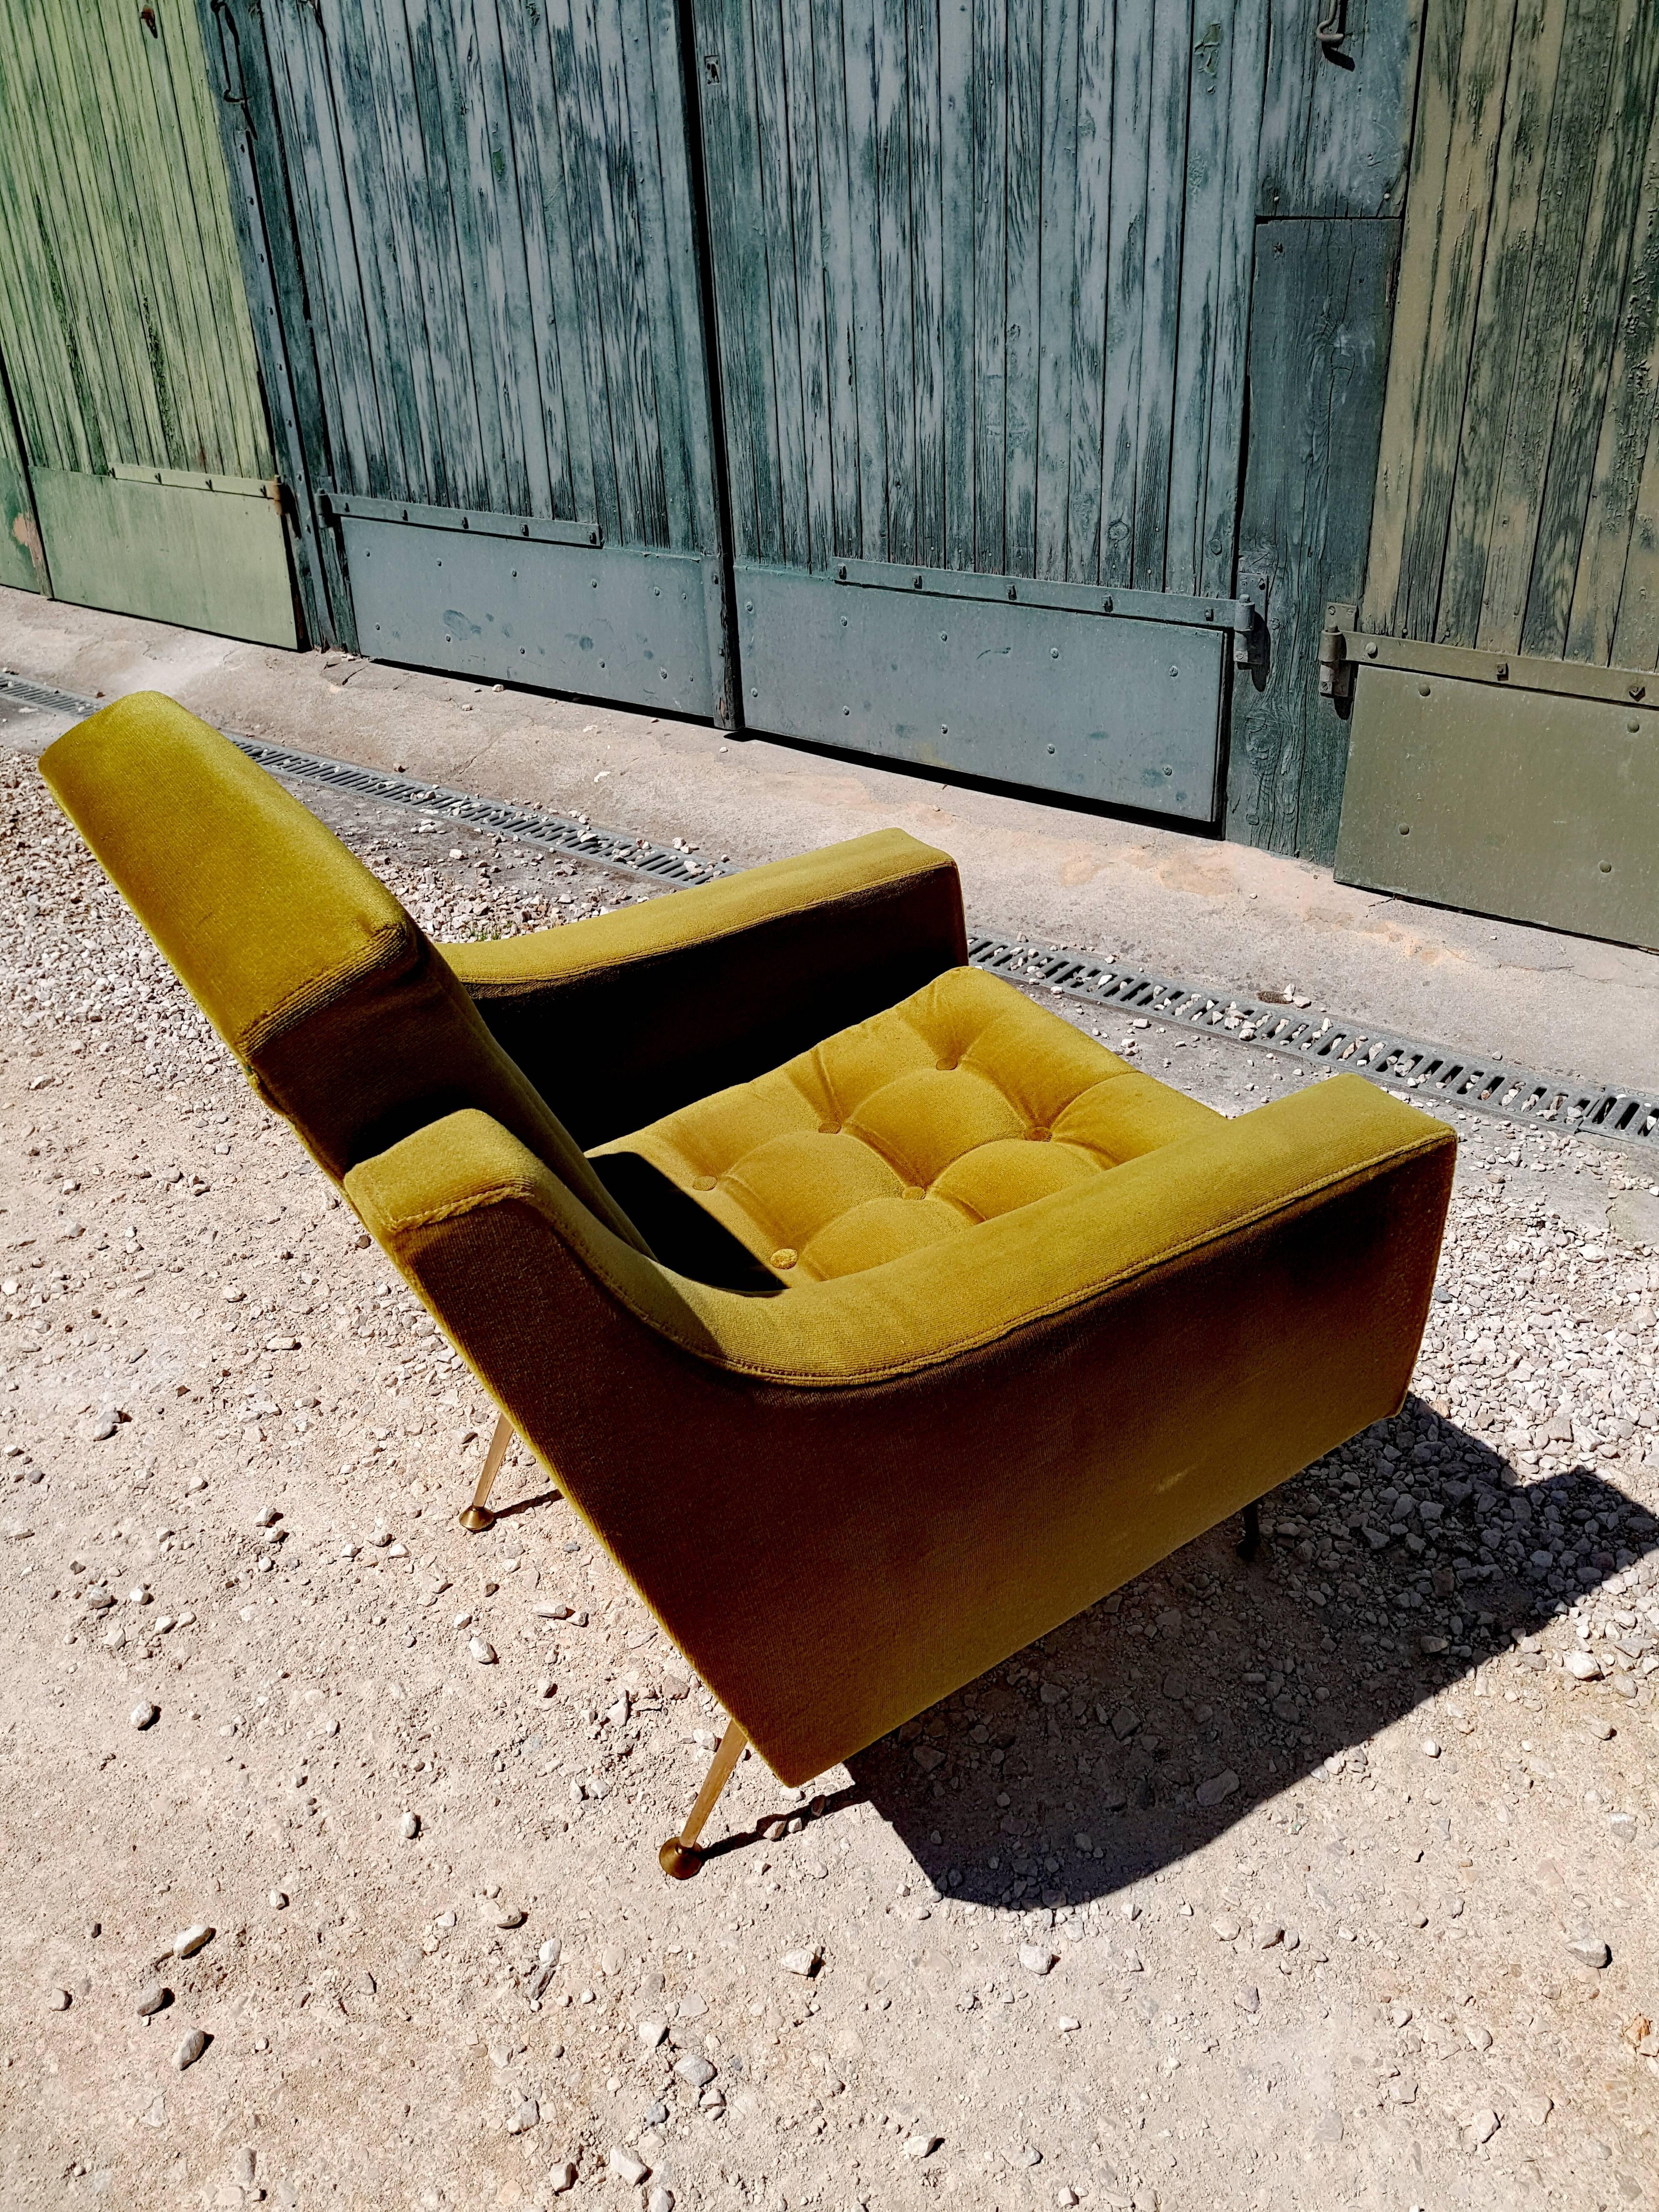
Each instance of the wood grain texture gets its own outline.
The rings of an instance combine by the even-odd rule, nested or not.
[[[1251,234],[1267,52],[1269,0],[1212,12],[1180,0],[697,0],[700,42],[720,41],[717,72],[699,76],[733,514],[746,514],[756,453],[778,453],[776,525],[764,500],[736,533],[738,556],[825,570],[838,555],[1193,592],[1231,580],[1243,430]]]
[[[1311,9],[1297,0],[1273,0],[1262,126],[1257,204],[1263,217],[1398,216],[1403,205],[1423,10],[1398,0],[1346,0],[1343,40],[1331,56],[1314,40],[1314,27],[1324,9]]]
[[[1423,89],[1404,241],[1362,623],[1437,642],[1646,668],[1659,656],[1658,458],[1652,453],[1659,329],[1659,16],[1641,0],[1473,0],[1465,10],[1433,0],[1425,20]]]
[[[1401,230],[1397,221],[1317,220],[1264,222],[1257,227],[1251,337],[1252,416],[1240,522],[1238,582],[1262,608],[1269,644],[1265,666],[1234,673],[1226,828],[1233,838],[1328,865],[1334,854],[1347,751],[1347,722],[1318,691],[1318,647],[1328,600],[1356,598],[1364,565],[1382,414],[1392,275]]]
[[[435,506],[597,523],[606,543],[705,551],[719,535],[676,21],[664,0],[318,0],[318,5],[259,10],[261,53],[281,128],[297,265],[309,316],[304,341],[314,356],[327,475],[339,489]]]

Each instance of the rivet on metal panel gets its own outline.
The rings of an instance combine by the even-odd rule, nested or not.
[[[1115,602],[1113,596],[1109,594],[1103,599],[1103,611],[1107,614],[1113,613]]]
[[[1418,687],[1419,696],[1426,698],[1431,696],[1431,685],[1426,683],[1420,683]]]
[[[1604,860],[1600,865],[1600,872],[1606,874],[1613,873],[1613,863]]]
[[[1494,673],[1496,681],[1506,681],[1510,673],[1509,663],[1504,660],[1498,662]]]

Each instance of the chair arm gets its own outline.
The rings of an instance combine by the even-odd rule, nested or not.
[[[1133,1577],[1401,1403],[1421,1340],[1449,1194],[1455,1141],[1449,1129],[1353,1078],[1339,1078],[1130,1162],[1091,1182],[874,1271],[751,1300],[675,1278],[599,1227],[528,1152],[479,1115],[453,1115],[353,1171],[346,1188],[358,1210],[686,1654],[787,1782],[817,1774]]]
[[[584,1149],[626,1133],[713,1091],[751,1078],[897,1001],[967,957],[959,879],[951,859],[892,829],[550,931],[440,948],[494,1034]]]

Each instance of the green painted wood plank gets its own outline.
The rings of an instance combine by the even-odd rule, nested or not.
[[[573,519],[597,520],[589,400],[582,366],[580,319],[571,239],[573,218],[566,191],[564,156],[554,88],[555,66],[544,13],[508,5],[499,15],[519,174],[520,203],[528,231],[529,268],[537,328],[542,405],[550,453],[557,453],[561,465],[553,482],[554,514]]]
[[[940,116],[940,324],[945,563],[955,569],[970,569],[975,558],[975,369],[974,75],[974,0],[939,0]]]
[[[1443,0],[1425,9],[1420,81],[1363,617],[1367,626],[1392,633],[1404,623],[1408,536],[1414,539],[1414,507],[1430,465],[1426,448],[1432,419],[1446,436],[1444,417],[1455,399],[1457,434],[1462,428],[1461,385],[1454,393],[1446,362],[1447,302],[1477,296],[1490,186],[1485,173],[1496,161],[1498,127],[1516,0],[1473,0],[1462,10]]]
[[[1109,268],[1103,411],[1103,472],[1100,582],[1128,587],[1133,577],[1136,508],[1141,433],[1141,386],[1147,246],[1147,204],[1152,154],[1152,105],[1154,0],[1117,0],[1109,228]]]
[[[1541,495],[1521,639],[1522,653],[1554,657],[1565,653],[1575,583],[1589,517],[1598,447],[1632,253],[1634,226],[1643,185],[1643,155],[1650,139],[1659,74],[1659,9],[1646,5],[1623,9],[1610,73],[1607,110],[1601,120],[1578,281],[1571,295],[1559,405]]]
[[[1543,488],[1566,363],[1568,319],[1562,308],[1578,283],[1601,122],[1605,112],[1615,45],[1615,16],[1604,0],[1568,0],[1528,291],[1498,484],[1476,643],[1497,651],[1520,649]]]
[[[156,74],[157,104],[173,137],[187,255],[193,250],[193,274],[200,285],[203,310],[216,349],[221,402],[216,402],[218,464],[226,473],[264,477],[275,469],[274,450],[259,389],[258,365],[228,204],[229,185],[219,132],[209,108],[218,94],[207,85],[206,60],[193,10],[170,11],[149,58],[164,65]]]
[[[841,10],[810,4],[805,14],[811,35],[821,249],[833,520],[829,557],[862,558],[864,544],[861,515],[861,465],[855,262],[849,161],[846,52]]]
[[[649,347],[649,387],[655,411],[654,446],[661,474],[664,502],[661,544],[684,550],[705,544],[696,496],[691,428],[699,396],[692,387],[676,302],[695,297],[695,287],[685,280],[696,265],[689,258],[682,265],[678,283],[669,246],[671,203],[684,207],[689,183],[683,163],[664,173],[668,149],[684,145],[682,135],[670,138],[663,128],[665,98],[678,102],[678,68],[669,87],[660,82],[651,0],[619,0],[621,44],[627,60],[622,89],[625,101],[627,164],[633,183],[639,258],[638,278]]]
[[[781,46],[782,82],[787,112],[787,134],[794,313],[804,449],[804,499],[807,564],[824,568],[832,558],[835,542],[830,343],[826,317],[823,222],[820,203],[819,130],[811,0],[778,0]]]
[[[1005,557],[1009,574],[1035,574],[1039,375],[1042,131],[1042,16],[1035,9],[1010,11],[1006,58],[1006,318],[1004,411]]]
[[[1399,215],[1403,206],[1417,69],[1417,48],[1425,7],[1402,5],[1402,0],[1346,0],[1343,40],[1334,57],[1326,57],[1312,37],[1320,10],[1311,15],[1304,0],[1273,0],[1257,195],[1262,216]]]
[[[1522,0],[1518,9],[1513,63],[1506,91],[1493,187],[1493,205],[1474,319],[1460,449],[1450,502],[1445,559],[1436,622],[1438,641],[1474,645],[1478,635],[1504,442],[1522,331],[1565,14],[1556,0]]]
[[[1255,184],[1258,170],[1269,27],[1268,0],[1242,0],[1232,14],[1226,167],[1217,272],[1218,301],[1213,379],[1200,506],[1198,590],[1222,593],[1231,586],[1243,458],[1242,448],[1247,389],[1247,352],[1254,255]]]
[[[715,341],[718,349],[732,556],[757,559],[772,538],[763,533],[758,502],[756,447],[762,417],[757,407],[760,385],[750,343],[749,289],[744,281],[746,258],[752,246],[738,215],[742,97],[732,82],[738,64],[728,31],[724,0],[694,0],[695,36],[710,251],[714,272]]]
[[[878,238],[886,449],[887,558],[902,563],[917,559],[917,494],[916,368],[911,223],[910,114],[905,0],[875,0],[874,21],[876,151],[875,218]]]
[[[1139,396],[1140,425],[1135,495],[1133,582],[1138,588],[1168,589],[1166,566],[1182,260],[1182,240],[1190,61],[1189,25],[1185,9],[1154,9]]]
[[[852,252],[853,369],[859,428],[860,526],[862,558],[885,559],[890,541],[888,496],[888,427],[885,406],[885,359],[880,261],[874,0],[843,0],[842,11]]]
[[[1180,220],[1175,345],[1170,402],[1171,432],[1163,582],[1169,590],[1196,593],[1202,567],[1203,480],[1208,458],[1210,408],[1218,367],[1218,343],[1232,57],[1239,30],[1236,14],[1224,29],[1220,15],[1200,0],[1194,11],[1191,58],[1186,94],[1184,200]]]
[[[1259,223],[1250,323],[1251,410],[1239,526],[1237,586],[1258,599],[1268,632],[1266,663],[1234,673],[1226,829],[1231,838],[1328,865],[1334,854],[1347,753],[1348,722],[1334,702],[1318,696],[1318,647],[1328,601],[1357,599],[1364,570],[1382,422],[1389,324],[1389,281],[1401,229],[1398,222],[1330,219]]]
[[[973,0],[974,58],[971,114],[974,147],[974,269],[973,378],[975,458],[974,566],[986,574],[1007,573],[1006,492],[1007,10],[1003,0]]]
[[[596,211],[595,158],[580,89],[579,27],[582,19],[569,0],[549,0],[547,16],[569,219],[584,386],[588,416],[596,514],[608,542],[623,535],[623,488],[619,477],[622,395],[613,392],[605,338],[601,272],[603,264]]]
[[[791,86],[787,77],[781,0],[753,0],[749,10],[757,123],[754,152],[760,188],[765,267],[764,313],[767,320],[779,454],[779,511],[781,558],[792,566],[811,566],[809,433],[805,420],[800,284],[797,264],[798,232],[791,173]]]
[[[1628,627],[1622,649],[1618,639],[1629,586],[1632,612],[1641,598],[1639,544],[1659,546],[1659,506],[1640,506],[1645,465],[1659,416],[1659,109],[1656,109],[1641,168],[1641,192],[1632,228],[1632,252],[1624,299],[1617,320],[1607,402],[1602,416],[1589,508],[1576,580],[1566,650],[1568,657],[1602,665],[1648,666],[1651,659],[1629,659],[1636,624]]]
[[[623,373],[613,383],[613,392],[625,389],[629,404],[614,416],[632,440],[630,479],[638,485],[639,511],[629,544],[661,547],[669,542],[670,528],[660,432],[661,408],[655,381],[652,330],[654,287],[645,264],[635,167],[630,153],[627,80],[629,58],[617,0],[593,0],[593,85],[598,102],[590,112],[605,152],[602,172],[609,190],[601,195],[610,257],[609,290],[604,303],[607,329],[613,331]]]
[[[946,380],[956,370],[945,358],[943,343],[942,125],[939,15],[941,0],[916,0],[910,9],[908,92],[910,178],[910,247],[915,357],[916,443],[916,559],[927,564],[945,565],[947,561],[945,501]]]
[[[351,266],[361,295],[367,355],[380,404],[385,479],[390,495],[425,501],[431,494],[436,412],[415,243],[410,232],[407,190],[392,189],[381,125],[387,88],[383,13],[347,5],[334,11],[328,34],[327,52],[332,94],[329,112],[337,143],[339,168],[356,252]]]
[[[1426,368],[1413,438],[1410,518],[1402,552],[1397,623],[1404,635],[1435,636],[1439,595],[1463,422],[1469,347],[1489,234],[1500,118],[1513,52],[1516,12],[1512,0],[1478,0],[1469,9],[1458,66],[1456,124],[1451,135],[1445,173],[1446,220],[1434,265],[1429,301]]]
[[[1037,299],[1037,403],[1033,572],[1045,578],[1061,578],[1068,574],[1075,263],[1074,259],[1078,152],[1079,7],[1076,0],[1042,0],[1041,9],[1041,167]]]
[[[1113,71],[1116,24],[1113,0],[1080,0],[1078,36],[1077,152],[1073,223],[1073,277],[1071,307],[1071,416],[1066,574],[1074,581],[1096,582],[1101,573],[1101,515],[1103,477],[1103,412],[1110,248]]]
[[[1620,592],[1611,658],[1613,665],[1647,669],[1659,667],[1659,428],[1650,424]]]
[[[271,52],[273,87],[286,160],[293,179],[291,197],[310,307],[309,330],[315,352],[328,445],[329,474],[338,488],[374,495],[388,495],[392,489],[382,463],[383,444],[355,277],[350,277],[356,252],[348,230],[342,235],[346,199],[339,186],[337,153],[325,75],[314,65],[323,27],[307,9],[286,11],[270,26],[281,38]]]

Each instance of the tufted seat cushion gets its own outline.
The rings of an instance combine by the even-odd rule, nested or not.
[[[754,1080],[715,1093],[592,1152],[602,1176],[632,1154],[711,1216],[781,1285],[854,1274],[973,1228],[1216,1123],[1215,1113],[1139,1071],[1000,980],[965,966],[948,970],[908,999]],[[660,1256],[673,1262],[635,1180],[628,1184],[629,1208]]]

